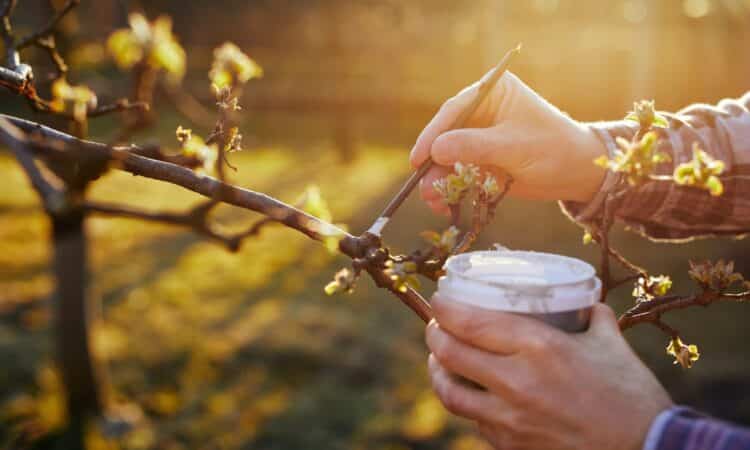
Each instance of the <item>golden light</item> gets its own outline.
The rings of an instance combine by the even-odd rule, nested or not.
[[[700,18],[705,16],[710,13],[711,9],[711,4],[709,0],[683,0],[683,10],[685,14],[689,17],[694,18]]]
[[[542,14],[552,14],[556,12],[559,6],[559,0],[533,0],[533,6],[535,10]]]
[[[641,0],[627,0],[621,4],[623,17],[629,22],[634,23],[638,23],[642,22],[646,18],[648,11],[647,5],[645,1]]]

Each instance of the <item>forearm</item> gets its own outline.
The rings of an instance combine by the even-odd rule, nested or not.
[[[681,186],[671,182],[659,181],[650,182],[630,190],[615,216],[636,231],[655,239],[681,239],[709,235],[732,235],[747,232],[750,228],[750,181],[744,177],[750,173],[750,93],[739,100],[724,100],[716,106],[704,105],[694,105],[675,114],[667,114],[670,123],[668,128],[656,130],[660,138],[660,150],[671,155],[671,162],[662,164],[657,170],[658,175],[671,175],[675,166],[692,160],[692,148],[694,141],[711,156],[724,162],[726,167],[722,179],[725,189],[723,196],[713,197],[704,190]],[[588,204],[564,202],[563,207],[566,213],[579,222],[593,221],[602,213],[603,199],[616,180],[616,175],[609,172],[599,192]],[[590,124],[611,154],[615,149],[614,137],[619,136],[629,139],[636,133],[638,125],[631,122],[619,121]]]
[[[750,431],[728,423],[722,422],[683,407],[674,407],[660,414],[654,421],[646,439],[643,450],[745,450],[750,449]]]

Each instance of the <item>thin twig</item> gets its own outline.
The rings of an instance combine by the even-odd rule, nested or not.
[[[750,301],[750,291],[739,293],[720,293],[710,290],[706,290],[701,293],[687,296],[669,296],[657,297],[648,301],[642,301],[624,313],[618,320],[621,329],[624,330],[640,323],[652,322],[661,317],[661,315],[667,312],[679,309],[683,309],[694,306],[707,306],[710,304],[718,302],[737,302],[741,303]]]
[[[87,117],[93,118],[112,113],[130,110],[143,110],[148,111],[150,107],[149,103],[141,101],[132,102],[128,99],[120,99],[112,103],[100,106],[90,109],[87,113]]]
[[[646,278],[647,274],[646,270],[630,261],[615,249],[609,247],[608,249],[611,256],[624,267],[632,272],[637,275]]]
[[[679,332],[674,328],[662,321],[660,317],[657,317],[655,320],[648,322],[657,327],[670,337],[675,338],[679,336]]]
[[[2,37],[6,53],[5,63],[10,71],[15,71],[20,63],[20,58],[16,48],[12,25],[10,17],[17,3],[17,0],[5,0],[0,11],[0,33]]]
[[[56,79],[65,75],[68,71],[68,67],[64,59],[58,50],[54,36],[50,35],[36,40],[32,44],[45,51],[54,65],[57,71]]]
[[[68,0],[68,2],[50,19],[48,23],[39,30],[24,38],[22,38],[16,46],[18,50],[25,48],[46,37],[52,34],[61,20],[80,3],[80,0]]]

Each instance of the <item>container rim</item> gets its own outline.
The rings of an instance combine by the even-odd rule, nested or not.
[[[524,255],[539,258],[553,259],[557,261],[574,265],[582,269],[580,274],[577,274],[570,279],[559,283],[551,284],[547,286],[551,288],[576,285],[581,284],[596,278],[596,271],[592,265],[580,259],[552,253],[530,251],[498,249],[494,250],[474,251],[452,256],[448,259],[444,265],[446,271],[446,275],[454,275],[464,280],[474,283],[478,283],[494,287],[527,287],[532,288],[540,286],[532,283],[506,283],[481,280],[465,275],[464,269],[459,266],[472,256],[479,255],[497,256],[502,255]]]

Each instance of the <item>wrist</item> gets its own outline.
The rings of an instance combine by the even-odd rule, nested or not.
[[[585,124],[576,124],[577,132],[573,142],[574,147],[572,153],[578,156],[578,161],[574,170],[579,170],[579,179],[578,183],[579,189],[572,193],[575,197],[570,200],[582,203],[587,203],[591,201],[599,191],[606,175],[606,170],[594,164],[594,160],[599,157],[608,154],[607,146],[599,137],[592,127]]]

